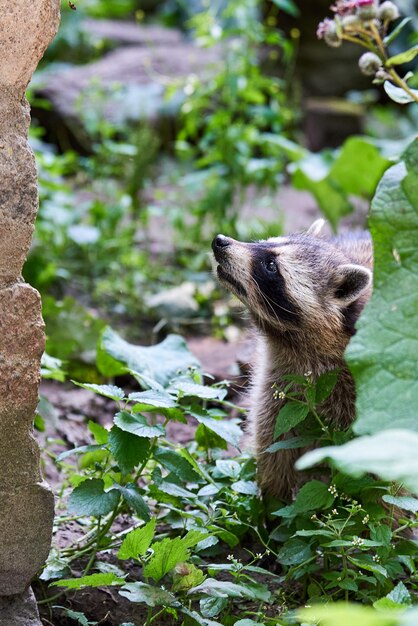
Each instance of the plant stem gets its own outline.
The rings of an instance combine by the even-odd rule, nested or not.
[[[342,38],[342,39],[362,46],[368,49],[373,52],[377,52],[374,46],[363,41],[357,38],[344,34],[343,33]]]
[[[386,51],[378,29],[373,21],[371,21],[370,24],[370,28],[374,37],[380,52],[383,60],[386,60]]]

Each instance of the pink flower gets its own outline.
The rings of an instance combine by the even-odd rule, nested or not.
[[[354,14],[357,8],[373,5],[375,4],[375,0],[337,0],[334,5],[331,6],[331,10],[338,14],[339,16],[343,16],[347,15]]]
[[[339,16],[343,16],[348,15],[354,13],[358,5],[358,0],[338,0],[335,4],[331,6],[331,10],[338,14]]]
[[[317,30],[317,35],[318,39],[323,39],[325,35],[330,29],[330,28],[334,28],[334,22],[333,20],[329,18],[325,18],[322,22],[319,23]]]

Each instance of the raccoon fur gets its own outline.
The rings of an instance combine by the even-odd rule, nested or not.
[[[311,375],[314,380],[325,372],[338,368],[340,373],[336,387],[321,408],[321,414],[336,427],[346,428],[355,418],[355,391],[353,379],[344,361],[344,352],[350,338],[355,332],[355,324],[371,293],[372,283],[372,243],[368,234],[364,232],[331,238],[321,237],[324,220],[317,220],[307,232],[250,243],[244,243],[219,234],[212,242],[220,282],[246,305],[257,329],[257,344],[252,367],[252,380],[247,428],[249,443],[257,458],[259,484],[264,494],[270,494],[283,500],[290,500],[295,489],[301,483],[293,464],[303,451],[292,449],[269,453],[264,451],[273,443],[276,416],[286,400],[280,399],[278,393],[285,388],[284,375]]]

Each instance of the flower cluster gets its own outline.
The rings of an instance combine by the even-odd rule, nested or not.
[[[387,47],[388,41],[392,41],[398,36],[408,20],[404,20],[388,35],[389,25],[400,16],[397,6],[390,0],[378,1],[380,0],[335,0],[334,4],[330,7],[334,14],[333,18],[327,17],[319,25],[317,31],[318,38],[323,39],[329,46],[337,48],[345,41],[360,45],[368,50],[359,58],[359,68],[364,75],[373,77],[375,85],[385,83],[385,89],[392,99],[400,103],[418,101],[418,91],[411,89],[407,83],[409,73],[403,79],[393,67],[409,61],[418,54],[414,48],[389,58]],[[407,94],[407,99],[399,96],[393,92],[393,82],[396,86],[395,91],[400,89]],[[387,90],[387,81],[392,84]],[[392,92],[388,91],[391,87]]]
[[[334,18],[326,18],[319,24],[317,33],[318,38],[323,39],[330,47],[338,47],[342,44],[343,40],[353,41],[353,39],[363,44],[369,44],[371,40],[375,39],[376,31],[386,30],[389,23],[399,17],[399,11],[395,4],[389,0],[384,1],[380,6],[377,0],[337,0],[330,8],[335,14]]]

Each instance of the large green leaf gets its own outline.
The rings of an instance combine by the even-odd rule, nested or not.
[[[153,425],[149,425],[144,415],[138,414],[133,414],[126,411],[119,411],[114,418],[114,422],[121,430],[132,434],[142,438],[148,438],[159,437],[165,434],[164,428],[160,424]]]
[[[386,430],[371,436],[360,437],[349,442],[342,446],[332,446],[319,449],[309,452],[296,462],[297,469],[304,469],[329,458],[340,470],[351,475],[356,476],[369,472],[376,474],[385,480],[393,480],[403,484],[414,493],[418,495],[418,434],[407,430]]]
[[[188,547],[182,542],[181,538],[177,537],[173,539],[166,538],[159,542],[152,543],[152,548],[154,552],[153,556],[144,568],[144,576],[151,577],[157,582],[180,562],[187,560],[189,555]]]
[[[144,603],[151,607],[162,606],[160,605],[169,606],[174,606],[179,604],[174,595],[159,587],[149,585],[142,582],[126,583],[119,592],[121,596],[125,597],[132,602]]]
[[[144,555],[150,546],[155,533],[156,518],[152,518],[145,526],[135,529],[128,533],[125,538],[118,553],[118,558],[124,560]]]
[[[113,426],[108,436],[109,446],[113,456],[116,460],[122,472],[127,473],[140,463],[145,460],[149,452],[150,446],[149,438],[137,436],[136,434],[122,430],[116,426]]]
[[[125,501],[128,505],[135,513],[139,518],[149,522],[150,516],[150,512],[147,504],[141,494],[137,485],[130,483],[124,486],[115,483],[114,488],[119,491],[122,495]]]
[[[211,410],[207,411],[197,406],[194,406],[187,411],[200,423],[205,426],[228,443],[238,449],[239,449],[239,444],[243,434],[240,428],[234,420],[224,419],[219,420],[211,416]]]
[[[408,428],[418,431],[417,409],[418,405],[418,139],[408,147],[401,162],[388,170],[379,185],[372,204],[370,226],[374,242],[375,264],[373,295],[358,323],[358,331],[347,349],[347,359],[356,381],[357,389],[357,408],[358,418],[353,428],[357,434],[373,433],[388,428]]]
[[[340,602],[341,603],[331,603],[325,606],[319,605],[307,608],[301,609],[298,613],[299,618],[303,623],[316,625],[319,623],[323,626],[351,626],[354,624],[357,626],[397,626],[401,624],[399,613],[392,611],[378,611],[370,607]]]
[[[315,197],[322,211],[332,225],[336,227],[340,218],[354,210],[349,197],[354,195],[366,198],[371,198],[382,175],[390,164],[379,152],[376,146],[368,140],[362,137],[350,137],[334,157],[328,152],[323,155],[317,154],[311,154],[295,164],[292,168],[293,172],[292,182],[297,188],[309,190]]]
[[[51,583],[51,586],[64,587],[71,589],[81,589],[87,587],[100,587],[112,585],[121,585],[125,583],[124,578],[119,577],[112,573],[99,573],[80,577],[82,578],[63,579]]]
[[[130,344],[108,326],[102,334],[99,344],[97,360],[98,367],[104,375],[111,376],[120,374],[127,369],[135,371],[160,384],[166,386],[180,371],[185,371],[190,367],[200,367],[198,360],[189,350],[183,338],[177,335],[170,335],[159,344],[152,346],[140,346]]]
[[[107,514],[114,510],[118,503],[120,496],[119,492],[115,490],[104,491],[104,483],[102,479],[93,478],[84,481],[74,489],[69,499],[68,506],[68,513],[71,514],[91,516],[102,516]]]

